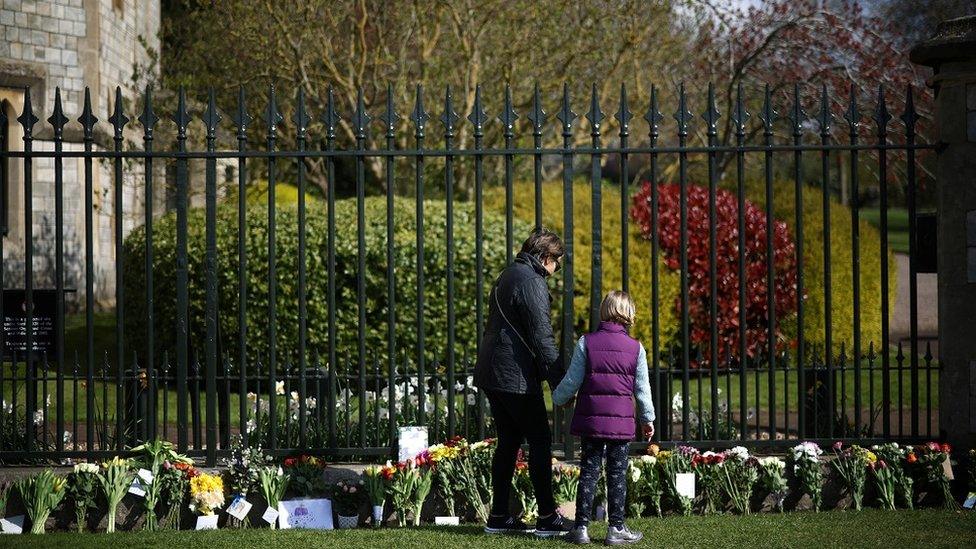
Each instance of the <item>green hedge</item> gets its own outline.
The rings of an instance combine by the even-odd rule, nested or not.
[[[247,217],[247,350],[251,364],[268,362],[268,333],[267,209],[258,201],[249,201]],[[445,203],[425,201],[425,305],[423,317],[428,358],[443,357],[447,342]],[[356,362],[358,342],[356,200],[338,200],[337,204],[336,266],[338,355],[343,361]],[[386,197],[366,198],[366,350],[385,357],[388,307],[386,269]],[[397,197],[394,218],[397,348],[411,358],[416,356],[416,242],[415,201]],[[297,207],[283,202],[277,209],[277,345],[280,363],[297,358],[298,311],[297,272]],[[308,349],[327,359],[328,333],[327,205],[319,201],[310,201],[307,208],[307,274]],[[225,356],[237,356],[238,311],[237,200],[229,199],[219,205],[217,225],[220,342]],[[470,204],[455,203],[456,352],[473,351],[475,344],[475,268],[474,209]],[[157,220],[154,227],[154,254],[155,335],[158,359],[175,348],[175,310],[176,282],[175,215],[169,214]],[[123,250],[128,348],[143,353],[146,329],[144,257],[145,231],[135,230],[126,239]],[[203,351],[205,329],[205,219],[203,209],[190,210],[188,242],[191,346],[198,351]],[[490,213],[485,216],[484,258],[485,294],[505,260],[504,219]],[[527,234],[531,227],[518,222],[517,234]]]
[[[576,182],[573,189],[574,285],[574,314],[576,318],[576,336],[588,330],[591,278],[592,214],[591,188],[588,183]],[[635,223],[631,223],[629,234],[629,290],[637,304],[637,320],[631,332],[650,352],[652,339],[651,282],[650,242],[641,238]],[[602,293],[622,288],[620,198],[619,186],[604,183],[602,198],[602,258],[603,270]],[[677,273],[666,266],[662,255],[659,261],[660,339],[662,347],[673,339],[679,327],[679,321],[675,315],[674,303],[680,291],[680,279]],[[543,224],[561,234],[564,224],[562,183],[552,182],[543,184]],[[514,187],[514,212],[516,218],[527,223],[534,223],[534,186],[530,183],[516,183]],[[503,187],[491,187],[485,194],[486,209],[504,215],[505,192]],[[561,299],[554,301],[554,322],[561,309]]]
[[[809,343],[819,347],[821,357],[825,338],[824,329],[826,296],[824,290],[823,213],[822,193],[819,187],[804,186],[802,219],[803,237],[804,317],[804,339]],[[854,328],[853,323],[853,270],[852,217],[850,209],[831,198],[830,202],[831,306],[832,345],[835,356],[844,344],[848,358],[852,353]],[[869,342],[873,342],[876,352],[881,350],[881,273],[880,232],[867,221],[862,218],[859,222],[860,333],[863,353],[867,353]],[[775,218],[786,222],[794,239],[796,238],[795,199],[795,187],[792,182],[780,181],[773,184],[773,211]],[[895,314],[897,271],[893,255],[890,251],[887,255],[889,274],[889,296],[890,316]],[[747,183],[747,195],[751,201],[765,209],[765,187],[762,180]],[[797,332],[795,316],[785,320],[784,331],[794,339]]]

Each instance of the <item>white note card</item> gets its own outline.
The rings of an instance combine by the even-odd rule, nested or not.
[[[137,475],[142,481],[147,486],[153,484],[154,476],[152,472],[146,469],[138,469]]]
[[[969,492],[966,499],[963,504],[963,507],[967,509],[973,509],[976,504],[976,492]]]
[[[262,520],[266,522],[271,525],[275,524],[278,518],[279,513],[276,509],[272,507],[268,507],[262,516]]]
[[[23,533],[24,515],[18,515],[0,519],[0,531],[4,534],[19,534]]]
[[[298,528],[331,530],[334,528],[333,519],[332,502],[328,499],[303,499],[301,500],[288,500],[280,502],[278,506],[279,518],[279,528],[284,529]]]
[[[197,517],[196,530],[214,530],[218,529],[218,515],[214,514],[215,515],[205,515]]]
[[[145,497],[146,492],[140,481],[139,477],[133,480],[128,492],[138,497]]]
[[[676,473],[676,487],[678,494],[691,499],[694,499],[695,495],[695,477],[694,473]]]
[[[418,426],[399,427],[398,448],[399,448],[398,457],[398,461],[403,461],[413,458],[425,450],[429,447],[428,440],[428,433],[426,427]]]
[[[242,521],[246,518],[253,505],[242,496],[237,496],[231,503],[226,512],[231,516]]]
[[[434,521],[435,525],[440,526],[459,526],[459,517],[455,516],[435,516]]]

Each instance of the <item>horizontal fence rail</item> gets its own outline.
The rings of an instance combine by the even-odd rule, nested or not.
[[[883,88],[873,101],[872,126],[865,123],[853,88],[839,127],[825,86],[810,117],[798,85],[779,115],[769,88],[752,104],[739,87],[731,113],[720,113],[710,85],[702,114],[694,115],[683,84],[673,99],[676,111],[667,124],[654,86],[646,113],[635,116],[623,85],[615,115],[603,113],[595,86],[581,120],[565,87],[554,115],[547,114],[537,88],[522,119],[507,88],[497,117],[488,117],[479,86],[463,119],[448,87],[434,127],[421,86],[408,116],[398,114],[389,89],[381,112],[370,113],[363,92],[343,115],[331,90],[314,118],[303,92],[297,93],[287,122],[273,86],[255,132],[243,87],[225,124],[212,90],[194,118],[184,89],[179,89],[173,114],[161,125],[152,89],[136,99],[142,110],[131,127],[122,90],[117,88],[110,117],[111,146],[95,145],[98,121],[87,89],[80,118],[83,147],[64,147],[67,118],[57,89],[49,119],[53,138],[38,139],[29,88],[17,122],[24,149],[0,148],[6,166],[20,166],[24,191],[22,241],[0,239],[0,287],[23,290],[23,316],[5,316],[0,346],[5,352],[0,375],[0,463],[105,457],[155,438],[173,439],[181,450],[215,464],[237,436],[281,455],[304,451],[354,458],[392,453],[400,426],[425,425],[431,439],[491,437],[493,430],[484,395],[472,383],[491,283],[533,227],[552,226],[561,232],[568,252],[553,282],[553,322],[567,364],[577,337],[598,324],[600,299],[616,285],[638,297],[636,334],[646,346],[660,443],[788,445],[800,440],[916,440],[937,435],[939,362],[918,332],[917,157],[936,146],[917,142],[913,91],[908,89],[895,138]],[[896,281],[888,237],[890,197],[903,197],[909,216],[909,279]],[[36,270],[38,189],[53,191],[54,275]],[[54,278],[53,352],[36,350],[38,275]],[[77,188],[84,238],[65,230],[66,159],[78,159]],[[857,191],[867,174],[878,188],[880,231],[867,238]],[[909,335],[896,342],[889,337],[896,283],[909,286]],[[550,407],[554,439],[568,458],[575,450],[567,426],[573,410]],[[838,203],[831,188],[841,169],[852,190],[851,205]],[[486,145],[486,125],[501,123],[501,142]],[[54,180],[38,178],[34,165],[52,160]],[[110,266],[96,256],[96,242],[115,251]],[[138,188],[142,203],[124,201],[126,184]],[[114,219],[108,242],[98,232],[106,214]],[[279,196],[278,183],[295,185],[295,200]],[[472,139],[458,147],[460,127],[467,124]],[[325,178],[322,196],[315,195],[314,178]],[[66,302],[71,285],[77,285],[77,303]],[[125,214],[142,222],[127,232]],[[719,128],[728,122],[730,139],[721,139]],[[96,293],[109,280],[112,296]],[[293,149],[280,146],[286,129]],[[15,125],[0,111],[0,126]],[[641,116],[641,136],[630,124]],[[344,122],[353,137],[339,137]],[[760,107],[752,120],[746,105]]]

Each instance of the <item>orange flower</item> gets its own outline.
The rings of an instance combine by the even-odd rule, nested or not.
[[[659,446],[654,443],[650,443],[647,449],[647,454],[652,456],[656,456],[659,454],[660,450]]]

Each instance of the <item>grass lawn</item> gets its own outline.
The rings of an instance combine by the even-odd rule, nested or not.
[[[699,516],[633,520],[629,525],[645,532],[646,541],[636,546],[721,547],[970,547],[976,534],[976,513],[934,510],[896,511],[865,510],[857,513],[840,511],[817,513],[805,512],[743,516]],[[39,536],[0,536],[0,547],[38,547],[61,548],[89,547],[107,543],[116,548],[182,547],[219,548],[264,547],[286,548],[291,547],[395,548],[416,547],[435,548],[479,547],[498,548],[534,547],[570,547],[565,542],[521,537],[486,537],[477,526],[458,527],[428,527],[400,530],[388,529],[321,532],[317,531],[255,529],[195,532],[191,531],[146,533],[88,534],[56,533]],[[591,527],[591,538],[599,544],[605,534],[605,522]]]
[[[909,250],[909,221],[908,210],[905,208],[890,208],[888,210],[888,229],[889,245],[893,252],[907,254]],[[880,228],[881,220],[881,214],[880,209],[872,208],[864,208],[859,211],[859,216],[873,225]]]

